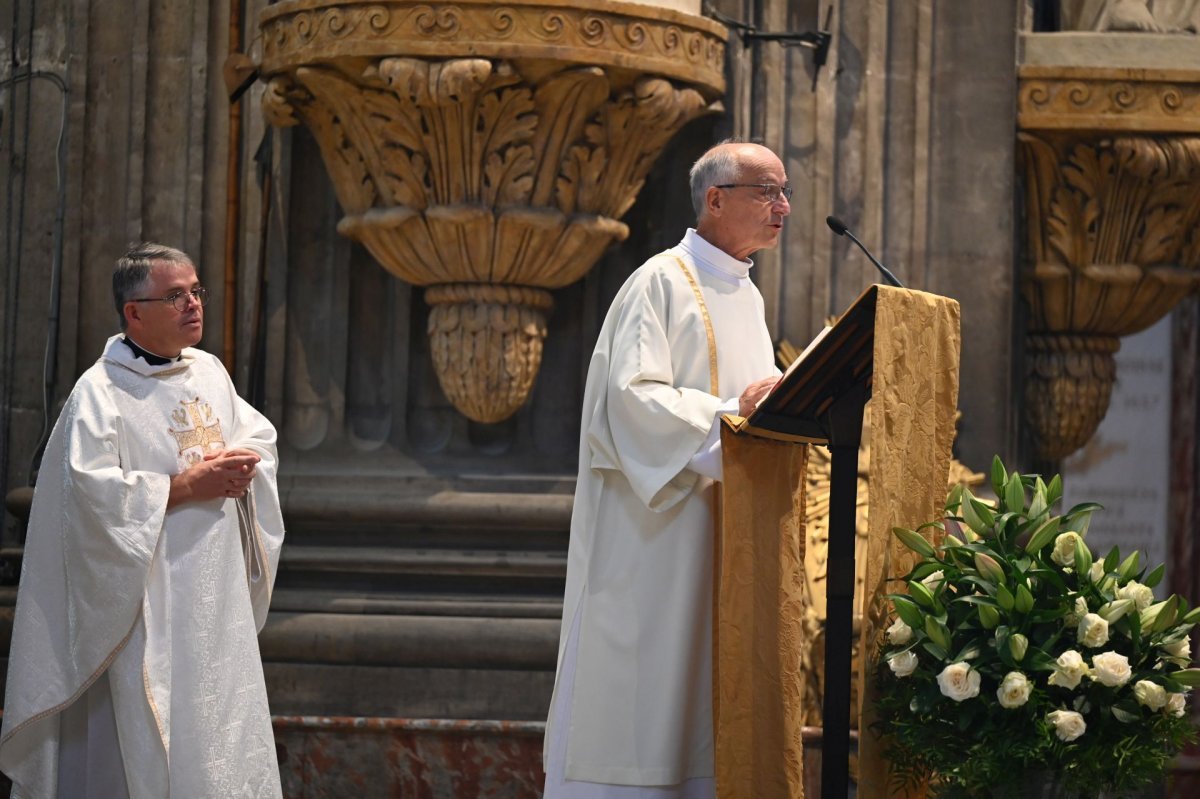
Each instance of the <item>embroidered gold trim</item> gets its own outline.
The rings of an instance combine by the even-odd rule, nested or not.
[[[686,277],[692,289],[700,309],[706,332],[709,358],[710,378],[710,393],[720,398],[716,343],[710,316],[700,288],[694,276],[681,259],[677,255],[671,254],[674,259]]]

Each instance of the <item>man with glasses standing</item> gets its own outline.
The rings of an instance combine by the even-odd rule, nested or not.
[[[149,243],[136,246],[116,262],[112,292],[123,332],[109,339],[101,357],[76,383],[47,446],[34,495],[15,614],[0,749],[0,768],[14,780],[13,797],[279,797],[281,788],[257,636],[266,618],[283,532],[276,482],[276,433],[267,419],[239,398],[220,360],[198,349],[207,297],[190,258],[179,250]]]
[[[586,382],[557,674],[545,742],[546,799],[710,799],[715,792],[712,714],[713,483],[721,479],[719,420],[725,414],[747,415],[778,379],[761,296],[749,277],[753,252],[777,245],[792,194],[781,160],[765,146],[729,140],[707,151],[691,169],[691,195],[698,221],[678,245],[642,264],[617,293],[600,332]]]

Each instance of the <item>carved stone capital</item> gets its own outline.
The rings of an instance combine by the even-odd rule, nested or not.
[[[415,2],[411,0],[374,0],[369,2],[318,0],[286,0],[270,6],[259,16],[263,42],[262,70],[268,75],[334,57],[380,58],[398,54],[439,60],[449,54],[471,53],[486,59],[524,59],[632,70],[637,73],[651,73],[708,87],[711,101],[724,92],[725,28],[713,21],[673,10],[604,0],[523,0],[499,4],[490,0],[456,0],[452,2]]]
[[[363,244],[387,271],[416,285],[493,284],[551,289],[568,285],[585,275],[611,242],[625,239],[629,228],[618,220],[634,202],[655,159],[673,135],[690,120],[714,110],[723,87],[724,29],[708,20],[668,10],[601,0],[530,0],[499,5],[479,0],[429,4],[403,0],[285,0],[263,11],[264,52],[261,70],[268,83],[263,110],[274,125],[305,124],[316,138],[345,215],[337,229]],[[503,419],[458,403],[470,393],[450,388],[466,370],[452,346],[434,354],[443,386],[462,412],[482,422]],[[512,357],[535,359],[517,370],[530,376],[512,384],[531,388],[541,349],[524,343]]]
[[[1193,70],[1157,70],[1130,68],[1067,67],[1027,65],[1019,69],[1018,124],[1022,130],[1090,130],[1116,132],[1200,133],[1200,74]]]
[[[1021,276],[1021,289],[1030,306],[1028,343],[1032,358],[1026,389],[1026,410],[1041,457],[1056,461],[1086,443],[1106,413],[1115,370],[1112,359],[1120,336],[1136,333],[1157,322],[1183,297],[1200,286],[1200,72],[1186,71],[1027,66],[1020,71],[1018,156],[1025,181],[1027,260]]]

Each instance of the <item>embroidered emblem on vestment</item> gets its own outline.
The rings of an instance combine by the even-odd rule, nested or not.
[[[202,460],[204,453],[225,448],[225,442],[219,421],[210,405],[197,397],[192,402],[180,400],[183,407],[170,412],[175,427],[184,429],[170,429],[178,444],[179,454],[190,465]],[[186,429],[190,421],[191,428]]]

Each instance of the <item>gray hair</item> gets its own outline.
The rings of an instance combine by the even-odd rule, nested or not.
[[[185,264],[195,269],[194,262],[187,254],[178,249],[150,242],[143,242],[131,246],[127,252],[117,260],[112,277],[113,297],[122,332],[128,327],[124,312],[124,305],[144,290],[149,279],[152,268],[157,263]]]
[[[737,182],[741,172],[741,162],[736,149],[722,146],[729,144],[746,143],[743,139],[728,138],[715,145],[703,154],[692,166],[689,174],[691,197],[697,221],[703,216],[706,206],[706,196],[709,188],[718,185]]]

